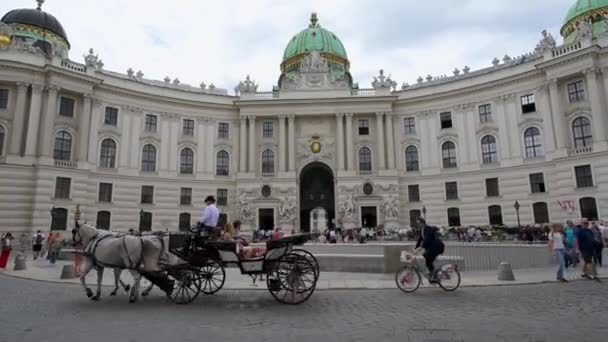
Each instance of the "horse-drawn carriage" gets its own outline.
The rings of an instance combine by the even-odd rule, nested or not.
[[[265,246],[249,247],[241,247],[239,243],[232,241],[213,240],[195,233],[170,233],[168,251],[185,261],[177,264],[161,264],[163,271],[151,273],[141,272],[142,276],[165,292],[170,299],[179,305],[192,302],[200,293],[209,294],[215,293],[223,287],[226,275],[225,266],[237,266],[243,275],[251,276],[254,282],[265,277],[268,290],[279,302],[296,305],[306,301],[314,292],[319,275],[319,265],[313,255],[303,249],[295,249],[294,246],[301,245],[311,238],[311,234],[302,234],[287,236],[277,240],[268,241]],[[256,248],[256,253],[247,253],[249,248]]]

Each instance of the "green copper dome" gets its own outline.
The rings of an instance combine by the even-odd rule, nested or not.
[[[313,51],[320,52],[325,58],[342,62],[348,66],[348,60],[346,51],[342,43],[335,34],[323,28],[319,25],[316,13],[313,13],[310,20],[311,22],[308,28],[295,35],[289,42],[284,52],[283,58],[282,69],[285,70],[285,67],[293,62],[295,62],[305,55]]]
[[[567,14],[562,28],[561,33],[565,40],[565,42],[572,42],[576,37],[575,31],[580,21],[585,20],[591,21],[593,24],[593,29],[594,35],[605,32],[606,26],[602,17],[604,15],[608,15],[608,0],[578,0],[570,9]]]

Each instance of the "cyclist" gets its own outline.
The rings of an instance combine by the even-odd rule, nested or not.
[[[416,244],[416,249],[424,248],[423,256],[425,259],[426,266],[429,272],[429,276],[428,277],[431,282],[436,282],[434,269],[434,262],[438,255],[443,254],[445,248],[443,242],[439,238],[437,228],[428,226],[423,218],[419,218],[418,222],[421,229],[420,235]]]

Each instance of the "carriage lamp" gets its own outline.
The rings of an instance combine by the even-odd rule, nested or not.
[[[516,211],[517,218],[518,228],[521,228],[520,219],[519,208],[520,210],[520,205],[517,200],[514,205],[514,207]]]

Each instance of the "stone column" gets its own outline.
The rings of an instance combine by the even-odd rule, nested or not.
[[[93,99],[93,105],[92,114],[90,127],[89,145],[88,160],[91,165],[95,165],[98,163],[97,156],[97,150],[100,143],[98,140],[98,134],[99,126],[101,122],[103,105],[101,101],[97,99]],[[131,150],[138,150],[132,146],[137,146],[136,142],[139,136],[139,131],[133,127],[138,125],[133,123],[130,135],[132,140],[131,145]],[[135,164],[135,168],[138,166]],[[135,156],[135,161],[137,158]]]
[[[469,149],[468,154],[470,164],[479,164],[479,158],[481,145],[478,137],[476,133],[476,119],[479,120],[475,113],[475,108],[476,108],[473,104],[469,104],[464,107],[464,111],[463,116],[465,123],[464,127],[465,127],[464,133],[465,135],[463,141],[466,141],[468,146],[462,146]],[[497,141],[497,145],[500,143]]]
[[[279,115],[279,168],[279,172],[286,172],[286,151],[287,153],[286,146],[286,115]]]
[[[562,95],[559,90],[558,81],[555,79],[550,81],[549,87],[551,107],[552,116],[552,120],[554,125],[556,145],[557,149],[562,149],[567,147],[568,137],[568,129],[564,113],[562,109],[562,104],[561,99]]]
[[[545,84],[537,89],[538,99],[539,105],[540,107],[536,110],[540,110],[543,120],[543,127],[545,150],[548,153],[554,152],[556,144],[554,131],[553,124],[551,116],[551,105],[548,92],[548,88]]]
[[[209,160],[207,154],[205,147],[207,143],[206,140],[207,124],[206,126],[207,119],[202,117],[197,118],[198,130],[197,139],[198,137],[197,157],[196,155],[197,161],[197,174],[202,174],[206,172],[206,164],[213,164],[211,160]]]
[[[40,85],[32,85],[32,94],[31,98],[28,122],[27,129],[27,136],[25,150],[25,155],[28,156],[35,157],[37,152],[38,132],[41,108],[42,104],[42,95],[43,87]]]
[[[376,119],[377,137],[377,141],[378,147],[377,151],[378,159],[377,157],[378,167],[379,170],[383,170],[386,168],[385,157],[385,148],[384,125],[384,114],[385,113],[381,112],[376,113],[377,121]]]
[[[288,155],[289,153],[289,171],[292,172],[296,170],[295,162],[296,146],[295,123],[295,115],[292,114],[288,116],[288,122],[289,150]]]
[[[505,109],[504,100],[502,96],[495,98],[493,103],[494,107],[492,114],[498,125],[499,139],[500,159],[502,160],[511,159],[511,152],[509,134],[508,126],[506,116],[507,115]]]
[[[393,117],[392,113],[386,113],[386,135],[387,147],[388,169],[395,169],[396,165],[396,158],[394,146],[395,145],[394,138]]]
[[[600,75],[599,70],[593,68],[584,71],[586,77],[590,103],[591,107],[593,122],[592,126],[593,128],[593,142],[601,142],[606,140],[606,118],[604,117],[606,114],[604,100],[602,96],[601,86],[597,80]]]
[[[471,147],[468,141],[467,133],[466,118],[466,109],[468,104],[460,105],[456,107],[452,114],[452,119],[454,122],[454,126],[459,133],[457,141],[457,150],[458,158],[457,158],[459,167],[461,167],[469,163],[470,163],[470,149]],[[477,146],[479,144],[473,144],[473,146]]]
[[[249,124],[249,137],[248,170],[249,173],[256,173],[256,160],[255,156],[256,150],[255,146],[256,144],[256,117],[253,115],[248,116]]]
[[[79,136],[78,157],[78,161],[86,162],[87,158],[89,135],[90,124],[91,116],[91,109],[92,99],[89,94],[83,94],[83,105],[80,117],[79,124]]]
[[[18,82],[17,85],[17,96],[12,126],[11,139],[9,151],[10,154],[18,155],[22,155],[23,146],[25,118],[26,116],[25,111],[27,96],[27,92],[29,84]]]
[[[231,166],[231,170],[234,170],[234,174],[238,173],[240,169],[240,154],[241,154],[239,138],[240,130],[241,130],[236,120],[229,122],[229,135],[232,145],[233,150],[233,154],[231,158],[234,162],[234,166]],[[219,130],[219,121],[216,130]],[[216,135],[220,136],[219,135],[216,131]]]
[[[346,123],[346,154],[347,164],[346,168],[350,171],[355,170],[354,165],[354,160],[353,155],[354,151],[353,140],[353,113],[345,113]]]
[[[215,154],[215,147],[214,143],[216,135],[216,126],[217,120],[212,118],[207,119],[207,125],[206,127],[207,131],[206,136],[206,142],[205,147],[207,151],[208,161],[206,165],[206,173],[214,175],[216,171],[212,168],[215,164],[216,155]],[[231,162],[232,158],[230,158],[229,163],[229,174],[232,175],[232,170],[233,170]]]
[[[170,136],[168,141],[163,141],[163,145],[169,149],[169,171],[179,173],[178,166],[180,162],[180,157],[177,144],[180,133],[180,118],[176,114],[172,114],[170,118],[171,125],[170,130]]]
[[[41,139],[39,143],[39,148],[40,154],[44,157],[51,158],[53,153],[54,139],[54,123],[56,111],[57,95],[60,88],[56,85],[50,85],[47,89],[47,100],[43,116],[41,122]]]
[[[247,173],[247,121],[246,117],[241,117],[240,122],[240,133],[239,140],[240,144],[239,153],[239,172],[243,173]]]
[[[511,151],[513,158],[521,158],[522,154],[521,140],[521,136],[519,127],[518,120],[519,115],[515,105],[515,95],[508,95],[504,97],[505,101],[505,114],[507,121],[509,129],[510,145]]]
[[[338,170],[345,170],[344,155],[344,114],[339,112],[336,116],[337,138],[337,142],[336,146],[337,150],[336,156],[337,158]]]

